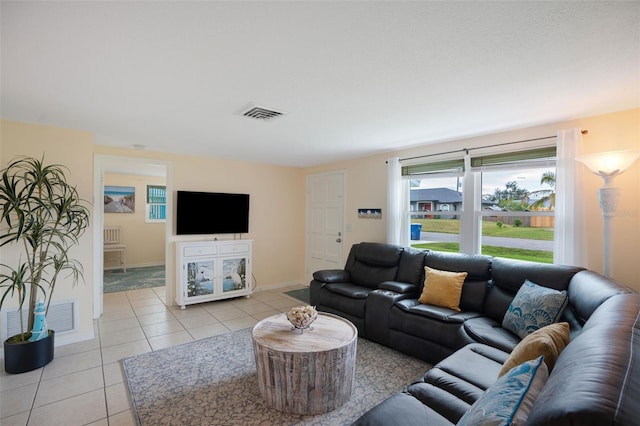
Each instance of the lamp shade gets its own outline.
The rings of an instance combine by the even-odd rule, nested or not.
[[[620,174],[630,166],[640,155],[640,151],[627,150],[625,151],[614,151],[587,155],[576,157],[576,160],[585,164],[593,172],[601,176],[614,176]]]

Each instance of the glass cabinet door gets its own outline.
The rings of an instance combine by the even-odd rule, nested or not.
[[[214,293],[214,261],[195,261],[187,263],[187,298],[202,296],[211,295]]]
[[[239,258],[228,258],[222,260],[223,280],[223,292],[229,292],[246,289],[246,273],[247,257],[241,257]]]

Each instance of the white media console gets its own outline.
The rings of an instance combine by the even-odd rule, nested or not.
[[[251,269],[252,253],[252,240],[217,240],[215,241],[200,241],[176,242],[177,287],[176,292],[176,302],[183,309],[189,304],[199,303],[241,296],[251,297],[252,291]]]

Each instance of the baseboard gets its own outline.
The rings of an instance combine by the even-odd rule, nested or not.
[[[261,286],[263,285],[258,285],[254,290],[254,292],[265,291],[279,289],[292,286],[300,285],[308,287],[310,285],[306,284],[307,285],[303,284],[299,281],[290,281],[286,282],[276,283],[268,285]]]

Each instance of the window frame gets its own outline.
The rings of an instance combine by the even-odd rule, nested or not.
[[[440,177],[462,176],[462,203],[461,210],[446,212],[438,212],[438,216],[445,217],[460,216],[459,252],[467,254],[480,254],[482,245],[482,219],[486,216],[495,216],[495,212],[482,210],[482,172],[505,170],[513,170],[546,166],[553,167],[557,175],[557,152],[555,141],[552,145],[525,146],[518,150],[508,151],[487,150],[485,154],[470,155],[468,150],[460,152],[464,157],[451,158],[430,163],[420,164],[415,162],[410,165],[402,165],[402,178],[407,179],[424,179]],[[519,211],[515,212],[506,212],[505,216],[521,217],[528,216],[548,216],[555,217],[555,211]],[[411,211],[409,203],[406,207],[405,216],[410,223],[412,217],[421,213],[417,211]],[[463,167],[458,166],[461,161],[465,162]]]

